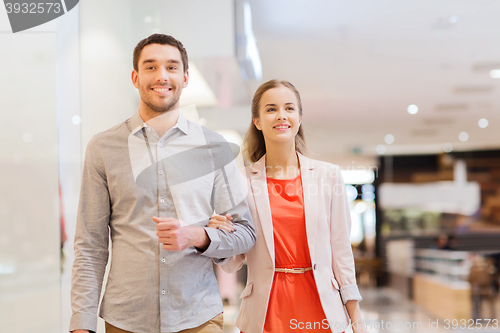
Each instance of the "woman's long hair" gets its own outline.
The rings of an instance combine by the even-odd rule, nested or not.
[[[264,137],[261,131],[257,129],[253,121],[254,118],[259,118],[259,106],[262,95],[268,90],[282,86],[286,87],[293,91],[297,98],[299,113],[301,117],[303,113],[299,91],[290,82],[273,79],[264,83],[258,87],[253,97],[251,107],[252,121],[244,139],[244,145],[243,152],[245,157],[252,163],[257,161],[266,154],[266,149]],[[297,134],[295,137],[295,150],[302,154],[306,154],[306,147],[303,129],[301,124]]]

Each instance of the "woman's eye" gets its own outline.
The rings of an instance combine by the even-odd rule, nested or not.
[[[286,110],[294,111],[294,108],[292,107],[290,107]]]
[[[275,111],[275,109],[273,108],[271,108],[266,111],[270,112],[271,111]]]

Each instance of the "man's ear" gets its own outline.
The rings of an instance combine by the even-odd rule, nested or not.
[[[262,130],[260,123],[260,119],[258,118],[253,118],[253,122],[255,126],[258,130]]]
[[[188,85],[189,81],[189,70],[186,70],[185,74],[184,72],[183,88],[184,88]]]
[[[138,80],[138,74],[136,70],[134,69],[131,74],[131,78],[134,85],[137,89],[139,89]]]

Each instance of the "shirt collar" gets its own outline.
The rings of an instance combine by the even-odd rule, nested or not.
[[[134,134],[143,128],[148,126],[144,123],[144,122],[139,113],[139,111],[136,111],[132,117],[130,119],[130,125],[132,133],[133,134]],[[187,119],[183,116],[182,112],[180,112],[179,115],[177,122],[173,127],[173,128],[177,128],[181,130],[184,134],[188,135],[188,123]]]
[[[179,114],[178,122],[177,120],[176,127],[177,127],[185,134],[187,135],[188,133],[188,122],[187,120],[183,115],[181,111]]]

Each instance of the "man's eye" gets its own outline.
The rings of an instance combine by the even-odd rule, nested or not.
[[[169,70],[175,70],[178,68],[174,67],[168,67]]]
[[[146,68],[146,69],[150,70],[155,68],[152,66],[150,66]]]

